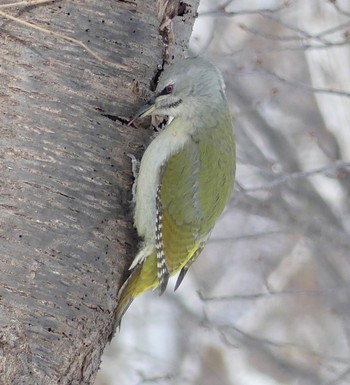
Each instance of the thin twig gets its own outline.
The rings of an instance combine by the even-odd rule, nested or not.
[[[264,73],[265,73],[286,84],[302,88],[314,93],[324,94],[328,94],[333,95],[345,97],[350,97],[350,92],[348,91],[334,90],[333,89],[321,88],[313,87],[303,83],[299,82],[291,81],[280,76],[275,73],[265,68],[263,68]]]
[[[277,178],[272,181],[265,184],[265,185],[253,187],[243,188],[243,190],[245,193],[249,192],[264,191],[281,185],[292,180],[301,178],[305,178],[333,171],[344,168],[350,168],[350,162],[337,161],[327,166],[312,170],[308,171],[304,171],[291,173],[286,175],[282,175],[281,177]]]
[[[350,12],[348,12],[340,8],[340,6],[335,2],[337,1],[330,1],[330,2],[335,8],[339,13],[345,16],[350,17]]]
[[[335,385],[343,383],[345,383],[344,381],[350,374],[350,367],[349,367],[341,373],[334,379],[326,383],[325,385]]]
[[[320,297],[325,295],[325,293],[334,292],[339,292],[339,288],[340,289],[344,288],[344,286],[340,286],[332,288],[319,290],[290,290],[276,291],[270,290],[266,292],[249,294],[239,294],[224,296],[214,296],[212,297],[203,295],[202,293],[198,291],[198,295],[200,299],[204,302],[221,302],[243,300],[247,301],[259,299],[273,299],[277,297],[288,296],[294,297],[294,296],[298,297],[303,296]]]
[[[231,343],[228,337],[228,333],[234,332],[240,335],[249,340],[278,349],[286,349],[287,347],[291,347],[316,357],[320,357],[320,358],[334,361],[343,364],[348,364],[349,358],[345,356],[338,356],[330,355],[326,353],[316,351],[307,347],[303,345],[286,341],[274,341],[270,339],[262,337],[257,336],[244,331],[238,327],[234,325],[214,325],[214,327],[221,332],[227,343]],[[349,373],[343,373],[344,375]],[[335,385],[332,382],[331,385]]]
[[[259,233],[245,234],[239,236],[235,236],[224,238],[213,238],[213,237],[209,239],[208,244],[220,243],[220,244],[224,242],[235,242],[244,241],[248,239],[253,239],[265,237],[274,235],[278,234],[282,235],[286,234],[290,234],[287,229],[285,230],[275,230],[260,232]]]
[[[239,24],[239,27],[243,30],[259,37],[261,37],[269,40],[287,42],[298,42],[301,40],[300,36],[295,35],[293,36],[281,36],[264,32],[248,26],[245,24]]]
[[[228,12],[225,8],[233,1],[228,1],[228,2],[221,6],[213,10],[208,11],[200,13],[198,17],[207,16],[224,16],[230,17],[246,15],[259,15],[264,16],[265,14],[272,13],[276,13],[287,7],[283,5],[274,9],[265,8],[256,10],[244,10]]]

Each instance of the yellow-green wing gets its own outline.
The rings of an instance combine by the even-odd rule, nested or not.
[[[220,116],[219,124],[220,128],[212,127],[206,135],[201,135],[198,146],[200,155],[200,162],[201,166],[199,174],[199,185],[198,198],[203,220],[202,219],[200,230],[200,235],[207,234],[212,229],[231,196],[235,175],[236,162],[235,155],[235,142],[230,114],[227,111]]]
[[[166,263],[170,275],[175,274],[187,261],[190,257],[191,250],[195,248],[197,236],[200,228],[201,216],[197,206],[197,193],[196,176],[198,172],[199,164],[198,146],[190,139],[183,149],[169,159],[164,167],[160,185],[160,195],[162,222],[162,240]]]
[[[204,132],[199,132],[191,137],[181,151],[171,157],[164,166],[160,186],[160,196],[162,220],[162,240],[166,263],[171,276],[183,268],[203,245],[207,239],[209,233],[226,204],[230,196],[233,183],[235,162],[234,143],[230,118],[229,115],[225,125],[218,130],[214,127],[208,129]]]

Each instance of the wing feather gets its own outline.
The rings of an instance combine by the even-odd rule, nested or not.
[[[208,128],[205,132],[201,130],[191,135],[182,150],[170,157],[163,168],[159,186],[160,190],[160,196],[162,223],[161,227],[164,256],[170,275],[175,274],[188,264],[188,268],[192,263],[191,259],[198,256],[204,246],[215,223],[225,206],[231,194],[235,169],[235,150],[232,135],[232,125],[230,117],[228,116],[222,123],[222,129],[217,130],[213,127]],[[222,151],[226,152],[224,157]]]

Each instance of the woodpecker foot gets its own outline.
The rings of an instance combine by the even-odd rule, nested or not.
[[[132,188],[132,197],[133,195],[132,203],[135,203],[136,199],[136,195],[137,179],[138,179],[140,163],[134,155],[130,153],[126,153],[126,157],[127,155],[131,160],[132,174],[133,172],[134,182]]]

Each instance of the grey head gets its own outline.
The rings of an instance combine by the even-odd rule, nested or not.
[[[196,58],[187,58],[180,62],[174,64],[166,69],[161,76],[157,88],[155,98],[155,109],[154,113],[161,115],[190,117],[194,113],[198,113],[198,110],[210,108],[213,104],[222,103],[222,98],[224,98],[224,92],[225,86],[220,72],[213,64],[202,58],[198,57]]]
[[[143,107],[138,111],[129,124],[132,124],[136,119],[153,114],[170,116],[175,118],[180,116],[185,119],[190,119],[204,111],[210,110],[211,108],[216,109],[225,101],[224,89],[225,89],[224,83],[220,72],[213,64],[202,58],[199,57],[195,58],[188,58],[174,64],[165,69],[160,78],[154,97]]]

